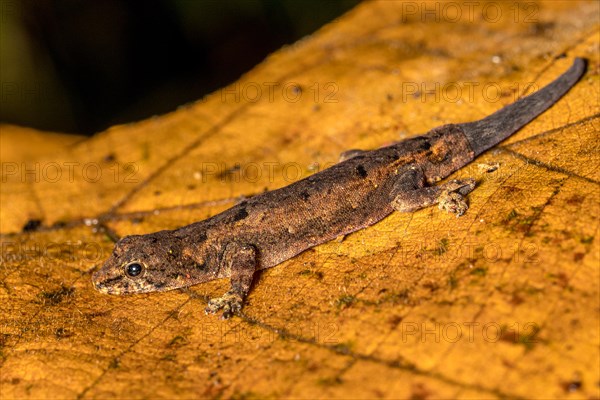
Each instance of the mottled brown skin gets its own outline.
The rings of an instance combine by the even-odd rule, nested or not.
[[[231,276],[231,288],[224,296],[210,300],[206,311],[212,314],[222,309],[225,319],[240,310],[249,291],[255,271],[275,266],[314,246],[374,224],[394,211],[409,212],[438,203],[440,207],[461,216],[468,208],[462,197],[475,188],[474,179],[455,180],[439,185],[432,185],[473,160],[479,154],[503,140],[552,105],[578,80],[585,70],[585,62],[577,58],[572,67],[559,78],[541,90],[510,105],[482,120],[471,123],[441,126],[425,134],[374,151],[353,151],[349,159],[288,186],[252,197],[213,217],[172,231],[164,231],[138,236],[127,236],[117,242],[112,255],[93,277],[94,287],[104,293],[121,294],[171,290]]]

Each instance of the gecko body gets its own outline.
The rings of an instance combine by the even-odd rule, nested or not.
[[[505,139],[552,105],[577,82],[585,70],[585,61],[576,58],[571,68],[549,85],[481,120],[468,123],[443,125],[424,134],[373,151],[355,151],[350,158],[322,171],[282,188],[256,195],[211,218],[174,230],[168,230],[142,235],[126,236],[117,242],[111,256],[92,278],[95,288],[103,293],[122,294],[172,290],[226,277],[231,277],[231,289],[221,297],[210,300],[206,311],[213,314],[222,309],[225,319],[240,310],[247,295],[256,271],[275,266],[314,246],[372,225],[395,211],[410,212],[435,204],[460,216],[469,208],[463,197],[475,188],[474,179],[454,180],[440,184],[436,183],[470,162],[478,155]]]

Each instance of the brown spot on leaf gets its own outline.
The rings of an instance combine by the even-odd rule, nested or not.
[[[22,229],[23,232],[32,232],[37,230],[41,226],[42,222],[40,219],[31,219],[26,222]]]
[[[585,197],[581,195],[577,194],[570,197],[566,200],[566,203],[570,205],[578,205],[582,203],[585,199]]]
[[[63,286],[57,290],[49,292],[41,292],[39,296],[43,299],[45,303],[49,303],[51,305],[56,305],[62,302],[66,298],[71,297],[75,291],[75,288],[70,288]]]

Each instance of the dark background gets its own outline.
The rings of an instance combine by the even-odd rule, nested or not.
[[[90,135],[115,124],[131,122],[174,110],[178,106],[195,100],[235,80],[262,60],[270,53],[311,33],[356,5],[358,0],[145,0],[136,1],[115,0],[0,0],[1,24],[1,121],[46,130]]]

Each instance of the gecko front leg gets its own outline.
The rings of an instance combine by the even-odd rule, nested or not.
[[[395,182],[392,195],[394,196],[391,205],[396,211],[403,212],[412,212],[435,204],[439,204],[439,208],[456,214],[457,217],[463,215],[469,207],[463,197],[475,188],[475,180],[471,178],[460,180],[453,180],[439,185],[431,186],[426,186],[426,181],[423,172],[417,168],[411,168],[399,177],[399,179]]]
[[[241,310],[244,301],[250,289],[257,264],[256,249],[252,245],[236,243],[230,243],[225,250],[221,263],[222,274],[231,276],[231,289],[221,297],[211,299],[205,309],[206,314],[213,314],[222,309],[223,311],[222,318],[227,319],[237,312]]]

